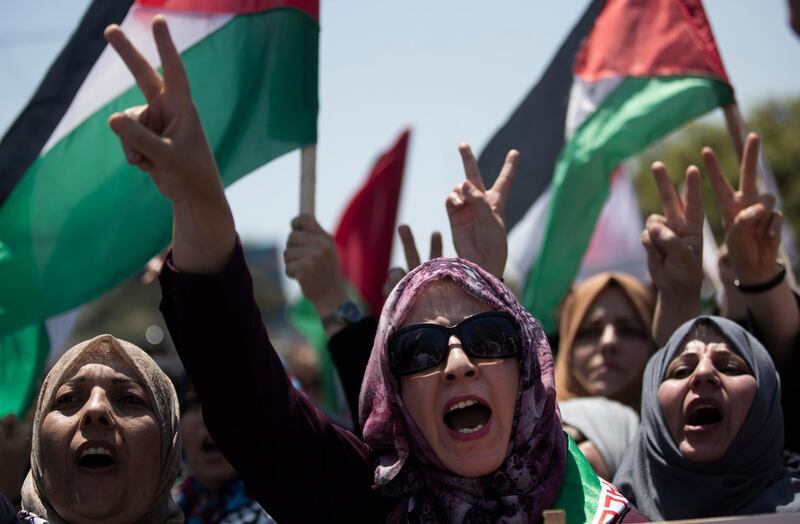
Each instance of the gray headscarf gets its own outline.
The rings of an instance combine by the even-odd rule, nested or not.
[[[800,511],[800,481],[791,477],[781,461],[784,431],[779,378],[768,352],[754,337],[734,322],[718,317],[699,317],[682,325],[672,336],[665,347],[658,351],[649,361],[644,375],[640,431],[613,482],[638,510],[651,520],[663,520]],[[700,322],[714,326],[728,341],[732,349],[745,360],[755,376],[757,391],[746,419],[725,453],[719,460],[709,463],[697,463],[686,460],[679,451],[664,420],[657,398],[657,392],[669,364],[683,349],[691,330]]]
[[[45,379],[39,394],[33,427],[31,459],[31,469],[22,488],[22,508],[53,524],[60,524],[65,521],[53,508],[44,489],[46,472],[46,465],[42,462],[41,437],[42,424],[54,401],[58,388],[82,366],[95,361],[104,362],[111,355],[119,356],[134,370],[148,394],[155,417],[161,432],[161,472],[155,498],[147,513],[140,519],[140,523],[169,524],[184,522],[182,512],[172,499],[170,491],[179,471],[181,457],[179,431],[179,413],[176,393],[170,381],[149,355],[135,345],[107,334],[80,343],[69,350],[58,360]]]
[[[559,407],[561,414],[562,423],[573,427],[580,431],[596,447],[603,459],[609,472],[610,478],[614,476],[619,467],[626,452],[637,434],[639,422],[639,418],[635,411],[628,406],[604,397],[585,397],[559,402]]]

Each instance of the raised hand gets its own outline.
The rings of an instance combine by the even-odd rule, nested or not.
[[[411,271],[422,263],[412,231],[408,225],[402,224],[398,228],[398,233],[400,237],[406,260],[407,270],[397,267],[390,268],[387,277],[387,281],[384,285],[383,292],[384,296],[388,296],[391,291],[394,287],[405,275],[407,271]],[[429,259],[439,258],[443,256],[443,247],[441,234],[435,230],[431,236],[430,244]]]
[[[700,313],[700,294],[703,277],[702,259],[703,223],[704,217],[700,173],[696,166],[687,167],[685,182],[685,196],[680,196],[673,186],[663,162],[655,162],[651,167],[661,199],[664,215],[655,214],[648,217],[641,239],[647,252],[648,268],[654,284],[659,291],[653,333],[656,342],[663,344],[680,324]]]
[[[710,181],[722,210],[729,260],[734,274],[741,284],[751,286],[769,282],[780,273],[781,269],[777,261],[784,215],[774,210],[775,198],[770,194],[759,195],[756,182],[758,155],[760,140],[758,134],[750,133],[746,140],[741,163],[738,190],[734,191],[722,173],[713,150],[707,147],[702,150]],[[785,278],[774,286],[764,291],[743,293],[729,285],[728,294],[743,305],[751,314],[760,337],[777,365],[784,365],[790,358],[800,331],[800,310],[791,288]]]
[[[466,180],[455,187],[445,200],[455,248],[458,256],[472,261],[498,277],[502,278],[507,258],[508,246],[504,219],[505,207],[510,191],[518,162],[519,154],[516,150],[509,151],[500,173],[492,188],[487,190],[484,186],[476,160],[469,145],[461,144],[459,148],[466,176]]]
[[[304,296],[314,304],[320,316],[324,317],[334,313],[340,305],[348,299],[347,293],[339,263],[334,239],[310,215],[300,215],[291,221],[292,231],[289,236],[284,254],[285,269],[287,276],[296,279],[300,285]]]
[[[744,284],[754,284],[767,281],[778,273],[777,257],[781,239],[780,233],[783,223],[783,214],[774,210],[775,198],[770,194],[759,195],[756,184],[758,155],[760,139],[756,133],[750,133],[746,139],[740,170],[738,191],[733,189],[722,172],[713,149],[706,147],[702,151],[710,182],[721,208],[730,260],[737,278]]]
[[[189,83],[179,55],[171,39],[166,21],[160,17],[155,17],[152,27],[163,70],[163,79],[130,42],[122,30],[114,24],[105,30],[105,37],[126,64],[145,98],[147,105],[137,107],[112,115],[109,120],[110,127],[119,136],[128,162],[149,173],[161,192],[172,201],[203,196],[210,188],[216,191],[221,185],[215,162],[203,131],[198,114],[191,97]]]
[[[162,194],[173,202],[173,260],[178,269],[189,272],[204,273],[216,272],[222,268],[232,252],[236,237],[233,221],[216,164],[202,128],[199,116],[192,100],[187,76],[178,53],[170,36],[166,21],[161,17],[156,17],[151,25],[162,65],[163,79],[133,45],[118,26],[112,25],[105,30],[105,37],[128,67],[146,100],[146,106],[135,107],[109,117],[109,125],[120,139],[127,161],[148,173]]]

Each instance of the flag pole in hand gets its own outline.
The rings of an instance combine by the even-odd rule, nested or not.
[[[314,216],[315,212],[315,197],[316,175],[316,144],[312,144],[301,147],[301,170],[300,193],[300,214]]]

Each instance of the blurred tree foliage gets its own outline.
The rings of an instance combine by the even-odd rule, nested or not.
[[[680,187],[687,165],[696,164],[703,173],[703,197],[706,215],[718,241],[723,239],[719,210],[707,178],[701,155],[702,147],[708,145],[714,149],[725,173],[734,189],[738,187],[738,161],[726,125],[720,124],[697,123],[688,126],[647,150],[639,158],[639,166],[635,182],[644,217],[652,213],[661,213],[661,204],[649,167],[654,160],[664,161],[674,182]],[[783,200],[783,210],[796,235],[800,235],[800,184],[797,178],[800,174],[800,97],[791,99],[767,102],[757,107],[746,120],[746,130],[760,132],[766,159],[776,178]]]

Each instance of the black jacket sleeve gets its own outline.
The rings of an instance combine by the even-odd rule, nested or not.
[[[201,401],[204,419],[212,437],[243,480],[249,492],[279,523],[375,521],[376,500],[370,488],[372,475],[367,446],[351,433],[331,423],[304,395],[293,388],[270,341],[253,297],[252,283],[239,243],[225,268],[219,274],[201,275],[180,273],[174,267],[169,253],[160,278],[162,293],[161,309],[180,357]]]
[[[338,374],[350,411],[353,421],[353,427],[356,434],[361,436],[358,407],[361,387],[377,331],[378,322],[375,317],[366,317],[360,321],[345,327],[331,337],[328,343],[328,349]]]

